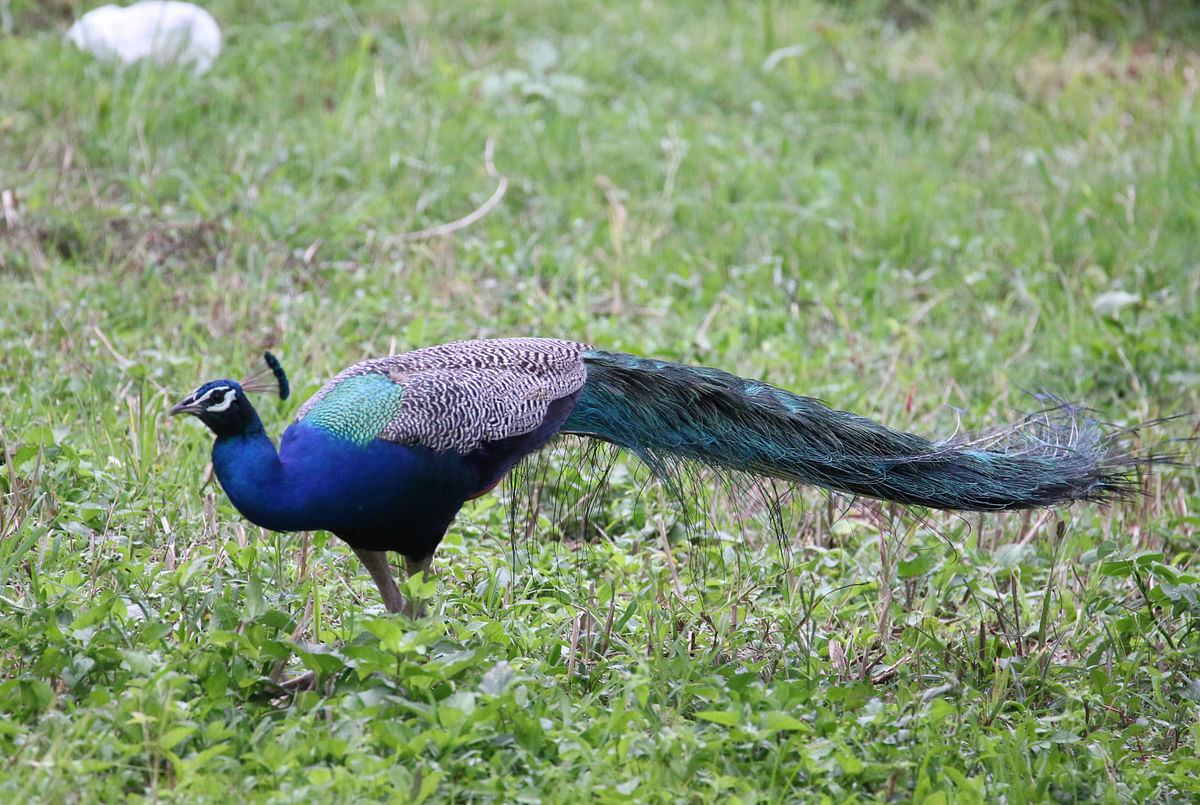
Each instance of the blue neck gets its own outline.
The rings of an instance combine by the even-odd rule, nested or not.
[[[214,471],[224,490],[236,508],[252,522],[267,529],[279,531],[293,531],[314,528],[310,523],[314,514],[301,496],[297,497],[298,487],[290,481],[274,444],[266,434],[261,422],[255,422],[244,431],[236,435],[222,435],[215,440],[212,453]]]

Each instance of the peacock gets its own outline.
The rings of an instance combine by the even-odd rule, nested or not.
[[[258,370],[240,382],[224,379],[206,382],[169,410],[171,415],[194,414],[213,432],[212,467],[229,500],[251,523],[279,532],[326,530],[348,543],[370,573],[388,612],[415,615],[417,610],[400,594],[386,552],[401,554],[408,575],[427,570],[442,538],[465,502],[488,493],[523,459],[562,433],[597,439],[630,451],[661,477],[682,462],[921,507],[966,511],[1025,509],[1081,500],[1109,500],[1129,494],[1136,469],[1154,460],[1122,450],[1114,438],[1067,406],[1067,426],[1014,427],[1007,438],[934,442],[764,383],[714,369],[598,350],[573,341],[545,337],[458,341],[357,363],[341,371],[301,406],[276,449],[247,393],[275,391],[284,399],[290,390],[284,369],[269,352]]]

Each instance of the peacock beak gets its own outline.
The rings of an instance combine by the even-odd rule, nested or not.
[[[172,407],[168,413],[171,417],[182,414],[199,414],[204,410],[202,406],[197,404],[195,392]]]

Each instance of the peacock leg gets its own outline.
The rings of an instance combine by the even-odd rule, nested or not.
[[[419,572],[423,572],[427,573],[432,563],[432,554],[420,560],[415,560],[409,557],[404,557],[404,563],[406,576],[410,577]]]
[[[386,552],[352,548],[367,569],[380,592],[386,609],[393,614],[404,614],[411,618],[424,616],[424,606],[415,607],[405,599],[395,582]],[[281,682],[272,678],[282,689],[293,691],[314,690],[316,685],[316,675],[314,671],[309,670],[292,679]],[[431,564],[432,556],[419,561],[405,557],[405,567],[406,575],[410,576],[418,572],[427,571]],[[282,671],[282,663],[278,670]]]
[[[406,556],[404,558],[404,564],[406,577],[410,577],[419,572],[423,572],[427,577],[432,561],[432,554],[420,560],[415,560]],[[413,606],[413,617],[423,617],[425,614],[425,608],[423,604],[418,603]]]
[[[416,617],[414,610],[410,603],[404,599],[396,583],[385,551],[373,551],[354,547],[354,551],[369,572],[379,591],[386,609],[390,612],[396,614],[403,614],[409,617]]]

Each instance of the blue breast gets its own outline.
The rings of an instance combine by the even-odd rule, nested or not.
[[[438,453],[420,446],[398,444],[374,439],[361,446],[301,421],[288,428],[281,442],[280,457],[289,485],[305,498],[304,507],[313,509],[322,529],[330,531],[354,546],[371,550],[394,550],[403,543],[405,554],[419,557],[432,552],[465,500],[477,490],[481,480],[474,464],[455,453]]]
[[[231,501],[251,522],[276,531],[328,530],[358,548],[396,551],[418,559],[431,554],[464,501],[480,490],[481,472],[476,460],[450,452],[439,453],[420,446],[401,445],[372,438],[361,445],[304,421],[293,424],[284,434],[278,453],[261,428],[238,436],[217,438],[213,451],[214,470]]]

